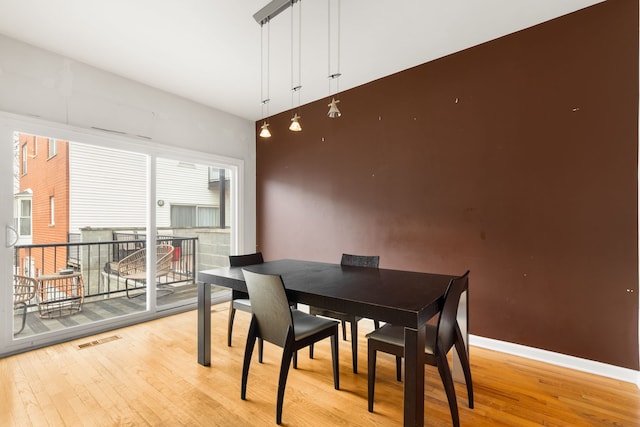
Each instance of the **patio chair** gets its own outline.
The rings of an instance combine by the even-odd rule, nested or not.
[[[116,263],[113,269],[119,278],[125,279],[125,291],[128,299],[142,294],[139,293],[131,295],[129,290],[141,289],[146,282],[146,248],[142,248],[124,258]],[[171,265],[174,248],[172,245],[164,244],[160,244],[156,246],[156,278],[165,277],[171,272]],[[172,290],[166,290],[171,294]],[[130,281],[132,285],[130,288]]]
[[[18,275],[14,275],[13,283],[14,291],[13,298],[14,306],[14,310],[21,308],[23,308],[22,320],[20,329],[14,333],[14,337],[23,331],[25,327],[28,304],[36,296],[37,283],[34,278]]]

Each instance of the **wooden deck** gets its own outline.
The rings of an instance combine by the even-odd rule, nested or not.
[[[138,297],[128,298],[122,294],[108,298],[102,296],[86,299],[80,312],[67,316],[47,319],[40,316],[37,307],[31,307],[27,317],[25,329],[15,337],[21,338],[37,334],[60,330],[66,328],[143,311],[145,310],[146,294],[142,293]],[[178,283],[176,286],[166,285],[158,291],[158,305],[192,304],[196,302],[197,294],[197,289],[195,284]],[[15,329],[18,329],[21,323],[22,309],[14,313],[14,321]],[[167,293],[165,288],[170,288],[173,292]],[[217,291],[229,291],[220,287]]]

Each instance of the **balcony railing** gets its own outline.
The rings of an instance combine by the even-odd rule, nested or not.
[[[114,294],[122,293],[123,289],[117,285],[119,280],[108,267],[119,261],[133,252],[146,246],[146,238],[143,234],[119,233],[114,233],[112,241],[88,242],[78,242],[73,235],[69,236],[70,243],[20,245],[15,247],[14,254],[14,273],[31,277],[35,277],[55,274],[63,270],[71,270],[82,274],[85,298],[98,297],[110,297]],[[196,237],[158,236],[156,240],[157,244],[165,243],[175,246],[170,273],[163,280],[163,284],[173,284],[183,282],[194,282],[196,266]],[[116,286],[110,285],[115,280]]]

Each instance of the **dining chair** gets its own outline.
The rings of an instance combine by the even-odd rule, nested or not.
[[[351,331],[353,372],[357,374],[358,321],[362,318],[349,313],[343,313],[317,307],[309,306],[309,314],[333,318],[341,321],[343,340],[346,340],[346,322],[350,322]],[[341,266],[352,266],[374,268],[379,268],[379,256],[367,256],[361,255],[343,254],[341,260]],[[380,328],[379,321],[374,319],[374,323],[375,329]],[[310,348],[310,358],[313,358],[313,344]]]
[[[331,337],[331,346],[334,382],[334,389],[339,390],[338,321],[316,317],[292,308],[288,302],[284,284],[281,276],[256,273],[243,269],[243,273],[248,291],[252,309],[252,316],[247,339],[244,357],[241,386],[241,399],[246,401],[246,392],[248,373],[256,338],[259,338],[283,348],[277,394],[276,423],[281,425],[284,393],[290,364],[293,356],[293,367],[297,369],[297,362],[296,351],[328,337]]]
[[[229,347],[232,345],[232,333],[236,310],[238,310],[249,313],[252,313],[250,299],[246,293],[232,289],[232,295],[230,305],[228,321],[228,326],[227,343]],[[229,255],[229,262],[231,267],[241,267],[249,265],[262,264],[264,260],[261,252],[241,255]],[[258,343],[259,362],[262,363],[263,359],[263,344],[261,339]]]
[[[26,323],[26,319],[29,302],[36,296],[37,282],[34,278],[18,275],[14,275],[13,282],[13,294],[14,310],[21,308],[23,309],[21,326],[20,329],[14,332],[14,336],[18,335],[24,330]]]
[[[464,374],[468,395],[469,408],[474,408],[473,390],[470,367],[466,348],[459,325],[456,320],[460,297],[468,288],[468,280],[469,270],[462,276],[452,279],[449,283],[444,296],[444,303],[436,325],[426,324],[425,351],[425,363],[437,367],[443,383],[447,397],[454,426],[459,427],[459,417],[455,392],[451,371],[446,356],[454,345],[459,357]],[[381,328],[367,334],[368,344],[368,411],[373,412],[376,360],[376,356],[378,351],[392,354],[396,356],[396,365],[397,379],[401,381],[401,359],[404,355],[404,327],[387,324]]]

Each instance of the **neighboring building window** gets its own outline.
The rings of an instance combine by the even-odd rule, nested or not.
[[[57,153],[57,140],[53,138],[49,138],[48,147],[48,157],[50,158],[56,155]]]
[[[219,219],[216,214],[219,208],[209,207],[197,207],[198,219],[198,226],[204,226],[213,227],[219,225]]]
[[[22,175],[26,175],[27,173],[27,167],[28,161],[27,163],[28,157],[28,150],[27,145],[26,143],[22,145]]]
[[[20,236],[31,236],[31,223],[32,217],[31,200],[21,200],[20,203],[19,231]]]
[[[219,207],[186,205],[171,205],[171,227],[215,227],[219,226]]]
[[[50,225],[55,225],[55,198],[54,196],[50,196],[49,200],[50,208]]]

